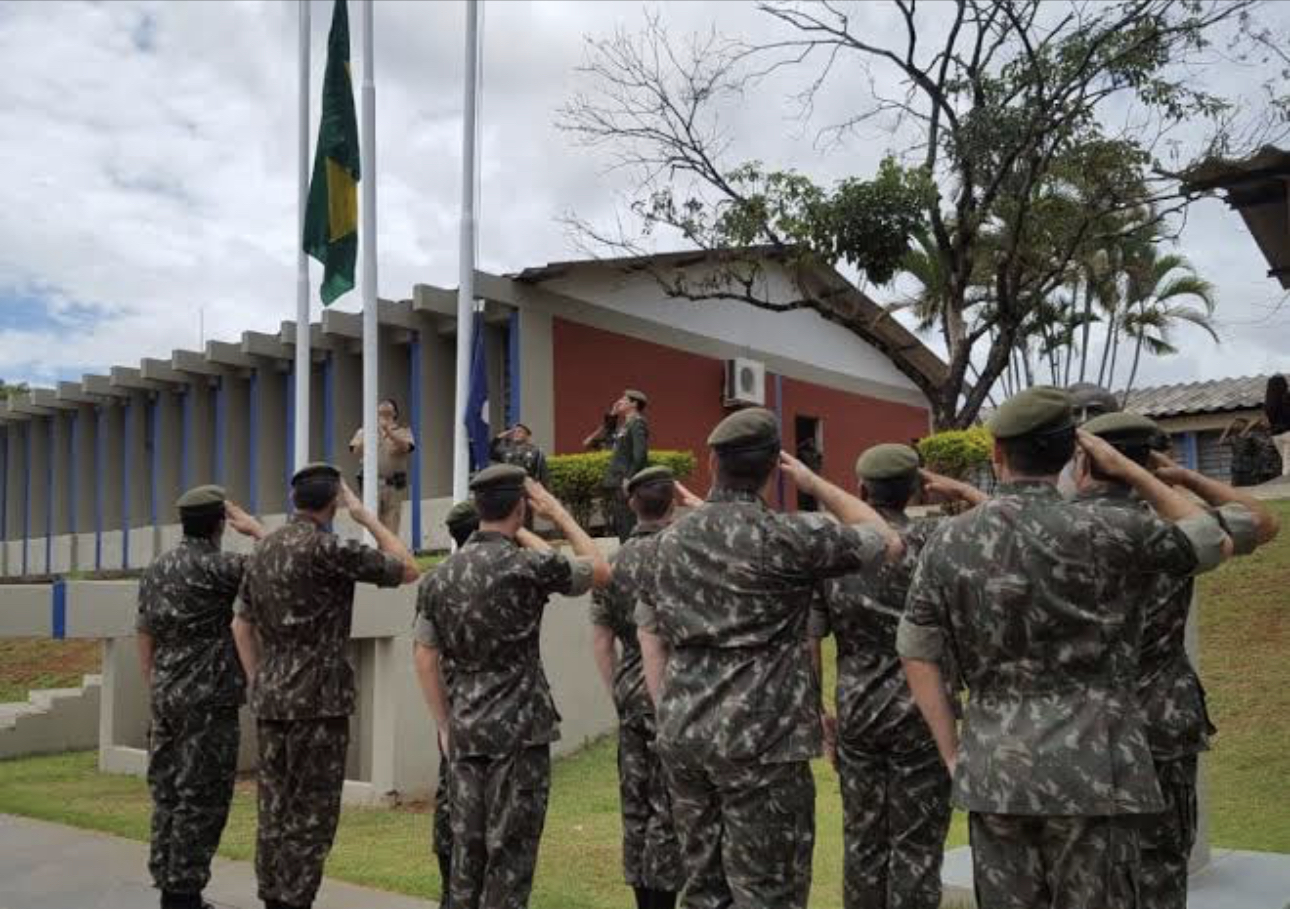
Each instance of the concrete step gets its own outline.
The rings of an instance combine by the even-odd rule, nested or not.
[[[0,704],[0,758],[95,748],[98,742],[98,721],[101,687],[101,675],[85,675],[81,687],[40,689],[29,692],[28,702]]]

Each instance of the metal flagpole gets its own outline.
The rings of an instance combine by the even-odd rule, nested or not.
[[[308,255],[304,249],[303,234],[309,183],[309,150],[310,22],[310,0],[298,0],[299,20],[299,59],[298,140],[299,150],[298,189],[297,274],[296,342],[295,348],[294,470],[298,470],[309,461],[310,419],[310,311]]]
[[[378,336],[376,222],[376,177],[373,0],[363,0],[362,120],[361,125],[361,224],[363,320],[362,339],[363,389],[363,498],[364,506],[374,514],[378,513],[378,421],[377,417],[378,383]]]
[[[462,172],[462,205],[459,252],[459,289],[457,307],[457,347],[453,479],[453,499],[458,502],[466,498],[469,463],[468,443],[464,420],[467,404],[472,349],[475,251],[475,194],[476,84],[478,64],[478,0],[467,0]]]

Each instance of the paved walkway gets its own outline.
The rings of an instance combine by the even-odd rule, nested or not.
[[[137,841],[9,815],[0,815],[0,908],[157,908],[159,897],[146,870],[148,846]],[[216,858],[206,898],[218,907],[259,908],[252,864]],[[433,905],[402,895],[325,880],[315,905],[321,908],[427,908]]]

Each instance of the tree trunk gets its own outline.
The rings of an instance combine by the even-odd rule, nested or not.
[[[1120,332],[1121,326],[1118,322],[1113,331],[1113,341],[1111,355],[1111,359],[1106,384],[1108,390],[1113,391],[1114,384],[1114,380],[1118,358],[1118,352],[1120,341]]]
[[[1141,352],[1143,347],[1143,341],[1144,331],[1138,333],[1136,340],[1135,351],[1131,371],[1120,407],[1126,409],[1139,366]]]
[[[1086,371],[1089,349],[1093,295],[1093,283],[1091,277],[1086,281],[1085,294],[1084,323],[1082,329],[1082,342],[1079,381],[1084,382],[1086,378]]]
[[[1108,324],[1099,370],[1098,381],[1098,386],[1104,386],[1106,382],[1106,371],[1108,366],[1110,353],[1115,341],[1118,324],[1118,315],[1113,311]]]

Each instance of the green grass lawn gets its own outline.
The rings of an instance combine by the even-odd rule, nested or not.
[[[26,702],[29,690],[80,686],[84,674],[97,673],[102,665],[99,642],[91,640],[74,640],[58,641],[46,639],[21,638],[17,639],[0,639],[0,703]]]
[[[1201,587],[1201,667],[1220,734],[1207,761],[1213,843],[1226,847],[1290,852],[1290,819],[1283,797],[1290,793],[1290,690],[1286,660],[1290,653],[1290,501],[1275,505],[1288,532],[1257,556],[1231,563],[1205,579]],[[632,898],[621,882],[617,790],[613,739],[603,739],[554,765],[552,794],[533,897],[535,906],[628,906]],[[146,840],[149,808],[145,784],[136,778],[96,774],[94,754],[82,753],[0,762],[0,811],[62,822]],[[327,871],[330,877],[434,899],[439,894],[438,871],[429,851],[430,815],[419,809],[372,810],[346,809]],[[815,763],[818,797],[813,906],[841,905],[841,815],[837,778],[824,762]],[[220,853],[238,859],[252,859],[255,815],[253,793],[249,785],[240,787]],[[956,814],[949,844],[962,845],[966,837],[962,818]],[[832,694],[832,653],[826,644],[826,693]]]

